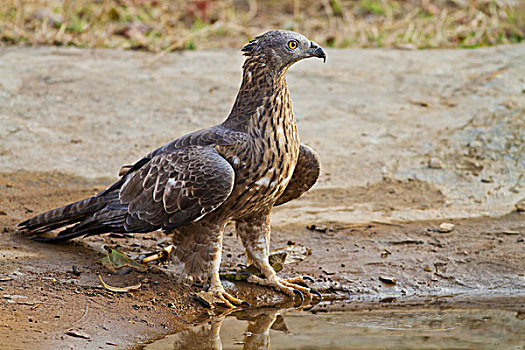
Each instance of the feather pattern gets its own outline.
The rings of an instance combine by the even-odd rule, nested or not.
[[[97,195],[39,215],[19,224],[21,229],[37,235],[35,239],[49,242],[64,241],[72,238],[112,232],[147,232],[160,229],[173,234],[176,247],[174,257],[183,274],[192,280],[210,280],[217,286],[224,228],[228,222],[235,221],[244,245],[251,259],[260,266],[267,264],[270,230],[269,214],[272,207],[297,198],[314,184],[319,174],[319,159],[312,149],[300,144],[291,98],[286,81],[286,71],[294,62],[307,57],[324,57],[323,50],[300,34],[284,31],[271,31],[256,38],[243,48],[245,59],[242,82],[229,117],[221,124],[182,136],[153,151],[132,165],[121,168],[120,179]],[[56,237],[42,237],[38,235],[47,231],[63,228]],[[297,50],[293,51],[287,46],[292,41],[296,42]]]
[[[235,175],[232,166],[210,146],[189,146],[169,153],[162,153],[155,156],[139,170],[129,177],[123,185],[119,194],[120,201],[127,206],[127,210],[130,216],[146,222],[155,227],[159,227],[165,230],[169,230],[194,220],[214,210],[226,200],[232,191]],[[132,226],[126,229],[133,230]]]

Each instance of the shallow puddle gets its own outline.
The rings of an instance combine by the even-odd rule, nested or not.
[[[497,309],[419,309],[385,309],[343,312],[326,312],[322,309],[315,309],[309,312],[305,311],[267,309],[240,311],[227,316],[222,316],[184,331],[171,335],[147,345],[143,349],[152,350],[185,349],[286,349],[525,349],[525,321],[522,315],[516,312]]]

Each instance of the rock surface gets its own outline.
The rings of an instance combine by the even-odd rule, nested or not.
[[[470,50],[439,50],[417,51],[389,50],[328,50],[328,63],[312,60],[299,63],[287,73],[302,140],[319,151],[323,166],[321,179],[314,189],[299,201],[277,209],[275,219],[289,223],[303,221],[365,222],[372,220],[401,220],[498,215],[508,212],[523,195],[525,183],[525,45]],[[24,48],[11,47],[0,50],[0,162],[4,172],[23,170],[59,171],[87,178],[106,177],[108,183],[116,179],[120,165],[132,163],[151,150],[185,133],[221,122],[229,112],[240,82],[241,53],[234,50],[217,50],[175,53],[159,58],[147,53],[48,47]],[[443,169],[428,168],[428,162],[434,156],[442,161]]]
[[[317,149],[323,164],[321,181],[302,198],[275,209],[272,225],[272,248],[282,247],[292,240],[312,250],[306,261],[288,266],[280,273],[285,277],[311,275],[317,288],[336,306],[390,313],[394,309],[456,306],[510,310],[517,319],[508,324],[523,325],[525,284],[523,204],[525,180],[525,45],[457,51],[329,50],[325,66],[319,61],[302,62],[287,74],[303,142]],[[209,321],[208,314],[190,295],[201,289],[181,285],[168,273],[177,266],[115,274],[98,263],[107,246],[118,248],[135,258],[169,244],[169,237],[157,231],[146,235],[102,235],[53,246],[35,242],[15,231],[15,224],[35,214],[95,194],[116,179],[121,165],[132,163],[151,150],[187,132],[221,122],[230,110],[239,83],[242,57],[238,51],[205,51],[171,54],[156,60],[150,53],[39,47],[1,49],[0,54],[0,227],[0,336],[2,349],[75,348],[134,348],[161,335],[187,328],[193,323]],[[293,301],[267,288],[225,281],[226,289],[257,307],[284,302],[280,307],[292,307]],[[221,272],[230,272],[246,262],[241,244],[228,226],[225,236]],[[111,285],[121,287],[141,284],[141,289],[128,293],[111,293],[100,286],[99,274]],[[452,232],[439,232],[439,225],[445,221],[455,226]],[[440,168],[428,166],[432,158],[440,160]]]

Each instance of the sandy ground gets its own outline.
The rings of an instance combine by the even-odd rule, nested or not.
[[[318,150],[324,167],[319,184],[299,200],[276,209],[273,218],[272,246],[279,247],[292,240],[313,250],[306,261],[285,268],[283,275],[311,275],[327,300],[351,300],[350,307],[402,307],[425,304],[497,304],[523,315],[525,292],[525,214],[514,211],[514,205],[525,197],[525,45],[460,51],[328,50],[328,62],[310,61],[300,63],[288,73],[302,141]],[[154,55],[132,52],[46,48],[6,48],[0,51],[0,224],[0,295],[0,336],[2,349],[26,349],[62,347],[87,348],[124,348],[182,328],[208,315],[191,297],[196,288],[177,285],[169,276],[170,266],[143,273],[111,274],[97,262],[107,244],[136,256],[169,243],[161,233],[124,238],[104,236],[58,245],[47,245],[30,241],[14,230],[16,223],[32,215],[96,193],[115,180],[120,165],[132,163],[152,149],[184,133],[220,122],[227,115],[239,84],[242,57],[238,51],[203,51],[172,54],[155,61]],[[286,301],[273,291],[241,285],[227,287],[256,306]],[[231,229],[226,239],[222,270],[230,270],[243,263],[241,246]],[[98,273],[114,285],[143,284],[139,291],[127,294],[113,294],[99,287]],[[444,221],[457,225],[451,233],[439,233],[437,228]],[[77,338],[66,334],[69,329],[88,334],[90,339]],[[439,158],[442,168],[432,168],[427,165],[431,157]],[[394,278],[395,285],[383,281]]]

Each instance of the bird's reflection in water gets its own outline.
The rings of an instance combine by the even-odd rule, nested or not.
[[[249,322],[244,333],[243,345],[243,349],[251,350],[260,349],[270,349],[270,329],[272,329],[284,332],[288,332],[288,328],[281,314],[285,310],[281,309],[265,310],[258,314],[250,314],[242,311],[237,315],[235,315],[238,320],[245,320]]]
[[[265,309],[258,309],[238,310],[217,316],[206,322],[175,334],[170,335],[163,339],[155,342],[144,347],[145,350],[191,349],[223,349],[220,333],[222,324],[226,317],[234,317],[238,320],[247,322],[247,325],[242,334],[242,341],[237,342],[239,348],[247,350],[266,349],[270,349],[270,329],[287,333],[288,328],[281,314],[289,309],[263,308]]]
[[[149,350],[190,349],[269,349],[271,345],[278,348],[339,349],[426,349],[430,347],[434,349],[523,349],[524,323],[514,309],[501,309],[490,306],[483,308],[437,308],[433,307],[425,308],[418,306],[414,308],[373,308],[349,310],[337,310],[334,304],[332,309],[320,308],[316,311],[326,310],[326,312],[301,313],[295,312],[298,308],[245,310],[232,312],[229,317],[222,315],[202,322],[196,327],[165,338],[144,347]],[[289,322],[290,332],[284,322]]]

